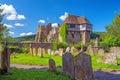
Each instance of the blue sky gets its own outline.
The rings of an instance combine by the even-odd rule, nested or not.
[[[63,21],[60,19],[61,15],[63,19],[66,12],[66,14],[71,14],[79,16],[86,16],[89,21],[93,24],[93,31],[102,32],[100,31],[105,31],[105,26],[111,23],[111,22],[114,18],[115,14],[119,11],[120,11],[120,0],[0,0],[0,3],[4,5],[4,9],[6,9],[7,10],[3,13],[7,13],[7,14],[4,18],[3,22],[8,26],[10,30],[11,36],[15,37],[27,35],[33,34],[37,32],[37,28],[39,24],[41,25],[45,25],[49,22],[53,23],[54,26],[56,24],[54,23],[59,23],[60,25]]]

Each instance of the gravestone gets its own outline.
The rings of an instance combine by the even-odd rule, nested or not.
[[[91,56],[94,55],[94,51],[93,50],[92,45],[90,45],[87,47],[87,51]]]
[[[54,51],[52,49],[51,54],[52,55],[54,55]]]
[[[62,56],[63,54],[63,48],[60,48],[59,51],[59,55]]]
[[[48,54],[51,55],[51,49],[48,49]]]
[[[75,57],[74,65],[75,69],[75,79],[78,80],[93,80],[93,73],[91,60],[91,56],[86,54],[83,52],[79,54]]]
[[[108,53],[105,55],[104,62],[106,64],[112,64],[117,65],[117,55],[114,53]]]
[[[56,65],[54,60],[53,59],[49,59],[49,70],[52,71],[56,71]]]
[[[37,50],[36,52],[36,48],[33,48],[33,55],[36,56]]]
[[[67,47],[65,52],[70,52],[70,47]]]
[[[105,52],[104,49],[99,49],[98,51],[98,55],[103,56],[104,56]]]
[[[6,41],[6,45],[2,54],[2,60],[1,58],[2,61],[1,66],[2,70],[6,73],[10,73],[10,51],[8,46],[7,45],[8,43]]]
[[[43,53],[42,48],[39,47],[38,50],[38,55],[41,57],[43,57]]]
[[[63,73],[68,75],[73,78],[74,78],[74,58],[71,53],[68,52],[66,53],[62,56],[63,69]]]

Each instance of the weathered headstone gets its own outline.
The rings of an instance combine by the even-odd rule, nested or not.
[[[116,54],[118,59],[119,57],[120,59],[120,47],[111,47],[109,52],[112,53]]]
[[[70,47],[67,47],[66,50],[66,52],[70,52]]]
[[[104,49],[99,49],[98,51],[98,55],[103,56],[104,56],[105,52]]]
[[[79,54],[80,51],[73,46],[72,45],[70,52],[73,53]]]
[[[113,53],[108,53],[105,55],[104,62],[106,64],[112,64],[117,65],[117,55]]]
[[[53,59],[49,59],[49,70],[52,71],[56,71],[56,65],[54,60]]]
[[[74,58],[71,53],[67,53],[69,52],[65,53],[62,57],[63,69],[63,73],[68,75],[72,77],[73,79],[74,77]]]
[[[52,49],[51,54],[52,55],[54,55],[54,51]]]
[[[7,47],[7,43],[6,41],[6,45],[2,54],[2,61],[1,66],[2,70],[6,73],[10,73],[10,51],[8,45]]]
[[[51,52],[51,49],[48,49],[48,53],[50,56]]]
[[[63,48],[60,48],[59,51],[59,55],[62,56],[63,52]]]
[[[33,48],[33,55],[36,56],[37,50],[36,52],[36,48]]]
[[[39,47],[38,51],[38,55],[41,57],[43,57],[43,55],[42,48]]]
[[[91,56],[84,53],[80,53],[82,54],[78,54],[75,58],[75,63],[74,61],[75,65],[74,63],[75,71],[75,79],[78,80],[93,80],[93,73],[91,60]]]
[[[93,50],[92,45],[90,45],[87,47],[87,51],[91,56],[94,55],[94,51]]]
[[[54,54],[55,56],[59,56],[59,51],[57,49]]]

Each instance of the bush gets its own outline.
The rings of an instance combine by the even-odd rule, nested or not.
[[[17,46],[9,46],[10,50],[10,53],[14,53],[12,52],[19,53],[28,53],[29,51],[29,47],[27,45],[23,45],[25,46],[21,48]]]
[[[67,32],[68,26],[67,24],[62,24],[60,28],[60,35],[62,38],[62,42],[66,42],[66,38],[67,34],[66,36]]]
[[[68,47],[68,44],[65,42],[59,42],[56,40],[54,40],[53,45],[53,49],[56,50],[60,48],[64,48],[64,49]]]

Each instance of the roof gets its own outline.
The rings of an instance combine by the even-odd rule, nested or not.
[[[87,20],[85,16],[75,16],[70,14],[69,13],[67,17],[64,22],[64,23],[69,24],[90,24],[91,26],[91,23]]]

